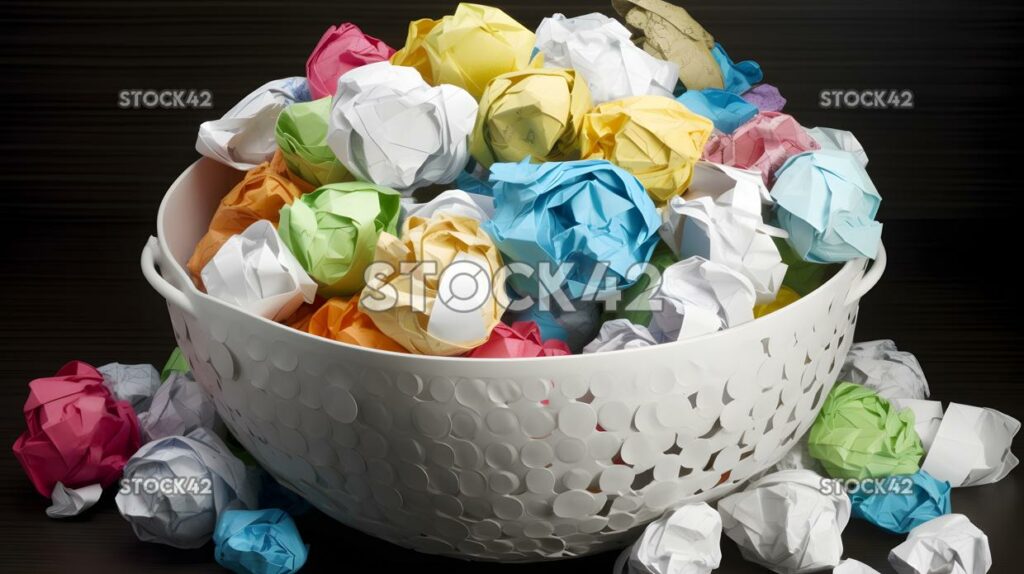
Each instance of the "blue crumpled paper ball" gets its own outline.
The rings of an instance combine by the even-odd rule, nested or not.
[[[763,72],[759,64],[752,60],[747,60],[736,63],[730,58],[721,44],[716,42],[711,52],[722,73],[724,90],[738,95],[746,92],[763,79]]]
[[[837,150],[821,150],[793,155],[776,171],[776,181],[771,190],[771,196],[776,200],[778,225],[789,233],[789,243],[804,260],[819,263],[838,263],[861,257],[873,258],[877,253],[881,240],[882,224],[874,220],[882,198],[864,169],[853,153]]]
[[[742,125],[753,118],[758,112],[758,108],[735,93],[715,88],[709,88],[702,90],[690,90],[675,98],[691,111],[707,118],[713,122],[715,129],[729,135]]]
[[[853,517],[865,520],[889,532],[903,534],[919,525],[951,512],[950,483],[938,480],[922,470],[912,475],[892,476],[884,479],[880,492],[866,492],[862,490],[866,484],[861,484],[859,489],[850,493]]]
[[[533,164],[527,159],[519,163],[497,163],[491,166],[490,184],[494,191],[495,215],[484,226],[507,262],[527,264],[535,272],[531,278],[519,273],[511,275],[508,283],[518,292],[536,297],[540,291],[537,280],[542,262],[550,263],[549,273],[556,276],[559,265],[572,263],[571,269],[566,268],[562,284],[563,293],[572,301],[608,289],[606,278],[617,284],[610,288],[620,289],[627,286],[639,276],[659,240],[660,215],[640,181],[633,175],[605,160],[589,160]],[[597,284],[590,282],[595,270],[606,262],[607,266]]]
[[[308,555],[308,546],[304,544],[293,520],[287,513],[278,509],[250,510],[234,510],[221,513],[214,533],[215,559],[223,567],[240,574],[288,574],[296,572],[304,565]]]

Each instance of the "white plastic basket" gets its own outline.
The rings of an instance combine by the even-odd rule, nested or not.
[[[158,239],[151,237],[141,256],[145,278],[167,301],[175,335],[197,378],[211,393],[222,418],[241,443],[274,476],[343,524],[419,551],[483,560],[532,561],[578,556],[621,547],[634,538],[640,528],[671,506],[690,500],[713,500],[725,495],[751,475],[775,463],[809,427],[834,380],[853,337],[859,299],[879,280],[886,263],[884,249],[866,273],[866,260],[850,261],[819,289],[780,311],[727,331],[654,347],[601,354],[529,359],[467,359],[406,355],[357,347],[306,334],[240,311],[195,289],[183,268],[223,195],[241,178],[241,173],[204,158],[187,169],[169,189],[158,211]]]

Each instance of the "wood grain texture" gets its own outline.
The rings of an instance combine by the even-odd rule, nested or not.
[[[198,123],[221,115],[242,95],[271,78],[302,74],[307,54],[326,26],[348,20],[397,47],[403,40],[407,20],[451,12],[449,2],[251,1],[71,1],[6,0],[0,13],[5,124],[0,161],[0,213],[4,214],[0,279],[4,308],[0,345],[0,435],[9,446],[23,427],[20,413],[27,380],[51,374],[68,360],[162,363],[174,342],[163,302],[143,281],[137,262],[165,188],[195,157],[193,146]],[[1008,274],[1016,265],[1021,197],[1016,170],[1022,150],[1016,129],[1022,115],[1009,80],[1021,74],[1023,4],[1009,1],[913,0],[813,1],[694,0],[685,5],[738,59],[756,58],[790,102],[787,110],[805,124],[853,129],[871,156],[870,172],[885,199],[882,210],[890,270],[862,306],[857,339],[891,338],[920,358],[936,398],[995,407],[1024,419],[1021,290]],[[50,521],[42,514],[47,502],[35,495],[10,452],[0,457],[0,568],[15,572],[43,571],[218,572],[210,547],[186,552],[138,542],[115,510],[110,492],[95,512],[70,522]],[[345,528],[315,512],[298,520],[312,549],[308,571],[381,572],[422,567],[447,572],[609,572],[614,555],[527,567],[473,564],[412,554]],[[998,485],[956,491],[953,504],[989,534],[997,572],[1015,572],[1024,482],[1018,470]],[[917,96],[913,111],[830,111],[817,108],[819,90],[829,88],[908,88]],[[124,110],[117,108],[117,91],[132,88],[192,88],[213,90],[214,110]],[[846,554],[886,571],[885,554],[901,540],[854,521],[845,534]],[[529,27],[556,9],[569,15],[610,10],[605,2],[522,0],[496,3]],[[721,573],[757,572],[726,539]]]

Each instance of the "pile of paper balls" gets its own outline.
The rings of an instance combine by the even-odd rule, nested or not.
[[[223,199],[187,266],[198,288],[236,307],[300,330],[354,345],[402,353],[489,358],[536,357],[601,352],[660,344],[726,329],[787,306],[818,287],[841,262],[877,254],[882,225],[874,220],[881,199],[865,170],[866,154],[852,133],[825,128],[806,128],[782,111],[785,101],[753,61],[735,62],[684,9],[658,0],[613,2],[624,22],[596,13],[570,18],[555,13],[533,32],[495,7],[459,3],[453,15],[411,22],[405,45],[397,51],[349,23],[328,29],[307,59],[305,77],[283,78],[257,88],[222,117],[201,125],[196,147],[202,154],[246,173]]]

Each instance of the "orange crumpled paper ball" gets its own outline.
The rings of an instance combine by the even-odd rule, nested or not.
[[[406,353],[406,349],[380,331],[368,316],[359,309],[358,294],[349,298],[336,297],[328,299],[309,319],[307,331],[312,334],[350,344],[369,348]]]

